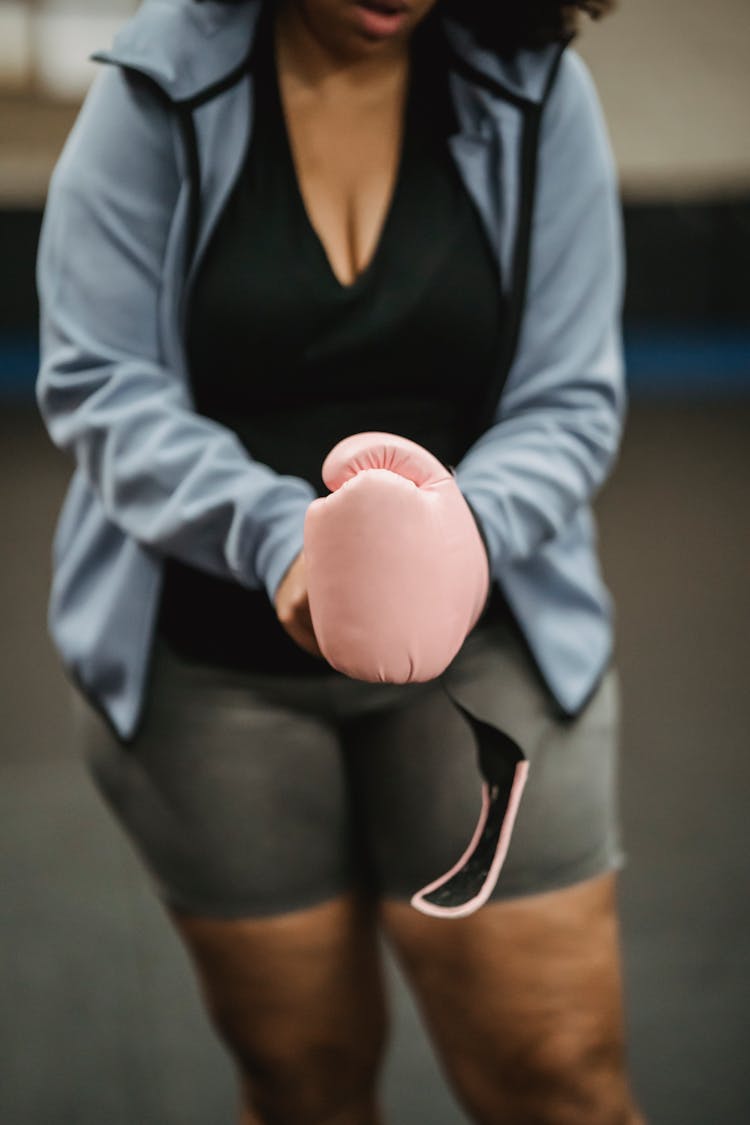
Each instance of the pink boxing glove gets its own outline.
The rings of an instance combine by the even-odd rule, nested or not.
[[[330,451],[322,466],[322,478],[332,494],[314,501],[307,509],[304,527],[304,553],[309,605],[315,634],[324,657],[335,668],[352,678],[372,682],[421,682],[438,678],[457,654],[485,607],[490,587],[489,565],[482,538],[470,509],[449,470],[422,446],[399,435],[366,431],[344,438]],[[448,695],[471,729],[483,782],[479,820],[464,853],[450,870],[414,894],[410,903],[423,913],[441,917],[462,917],[475,911],[490,897],[504,862],[529,766],[520,747],[506,732],[476,716],[448,691]]]
[[[322,653],[334,668],[358,680],[398,683],[427,681],[438,677],[451,662],[486,605],[490,584],[488,558],[476,522],[450,471],[426,449],[405,437],[383,432],[362,432],[343,439],[330,451],[322,466],[322,478],[332,494],[311,502],[304,523],[305,568],[312,624]]]

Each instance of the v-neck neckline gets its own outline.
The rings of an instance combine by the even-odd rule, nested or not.
[[[272,95],[283,149],[295,200],[304,228],[313,242],[324,269],[335,291],[342,296],[356,295],[362,290],[375,272],[384,254],[384,246],[388,241],[396,210],[402,196],[408,138],[414,92],[414,79],[415,61],[413,51],[410,61],[396,172],[388,203],[373,250],[367,263],[350,284],[342,282],[334,270],[326,248],[311,219],[302,193],[281,94],[276,56],[273,23],[269,21],[267,47],[269,54],[267,61]]]

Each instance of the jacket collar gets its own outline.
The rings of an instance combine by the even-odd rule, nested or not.
[[[181,103],[199,99],[215,86],[219,86],[243,65],[250,53],[263,0],[245,0],[241,3],[225,4],[214,0],[198,3],[193,0],[145,0],[138,12],[118,33],[111,48],[97,52],[91,57],[97,61],[111,63],[141,72],[158,84],[171,100]],[[541,104],[560,49],[557,44],[538,50],[520,50],[509,60],[478,44],[469,30],[448,17],[440,16],[448,45],[464,65],[466,76],[473,72],[479,84],[486,84],[492,93],[520,103]]]

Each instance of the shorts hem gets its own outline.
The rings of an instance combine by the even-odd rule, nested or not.
[[[173,894],[159,887],[155,887],[155,893],[163,908],[180,916],[221,921],[260,920],[276,918],[285,915],[307,911],[355,893],[365,893],[367,888],[355,883],[348,883],[321,891],[307,898],[297,900],[292,904],[275,904],[271,906],[260,906],[256,903],[226,905],[216,904],[197,903]]]
[[[501,875],[496,891],[489,901],[506,901],[548,893],[574,886],[600,876],[623,870],[627,863],[627,854],[621,851],[616,853],[600,853],[565,870],[535,883],[513,884],[503,885]]]
[[[519,881],[504,884],[501,874],[497,885],[486,905],[494,903],[517,900],[568,888],[609,873],[622,871],[627,865],[628,857],[624,851],[610,852],[603,853],[600,851],[574,865],[556,873],[544,879]],[[380,898],[396,902],[409,902],[414,892],[390,892],[384,889]]]

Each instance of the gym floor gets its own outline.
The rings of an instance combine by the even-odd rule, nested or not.
[[[622,800],[629,864],[620,881],[632,1065],[637,1091],[653,1125],[745,1125],[750,1117],[750,1072],[747,1067],[750,997],[750,914],[746,795],[750,790],[750,694],[747,688],[747,631],[750,615],[747,550],[747,500],[750,489],[750,401],[676,403],[651,399],[632,404],[620,462],[597,502],[604,570],[618,609],[618,656],[624,691]],[[96,794],[78,758],[70,729],[68,687],[46,635],[45,616],[52,529],[71,466],[51,445],[29,403],[0,409],[0,493],[5,544],[0,575],[2,745],[0,749],[0,1059],[0,1121],[9,1125],[202,1125],[234,1121],[235,1089],[232,1067],[206,1024],[186,958],[129,845]],[[395,1030],[383,1084],[388,1120],[403,1125],[458,1125],[465,1120],[446,1087],[397,970],[390,960]]]

